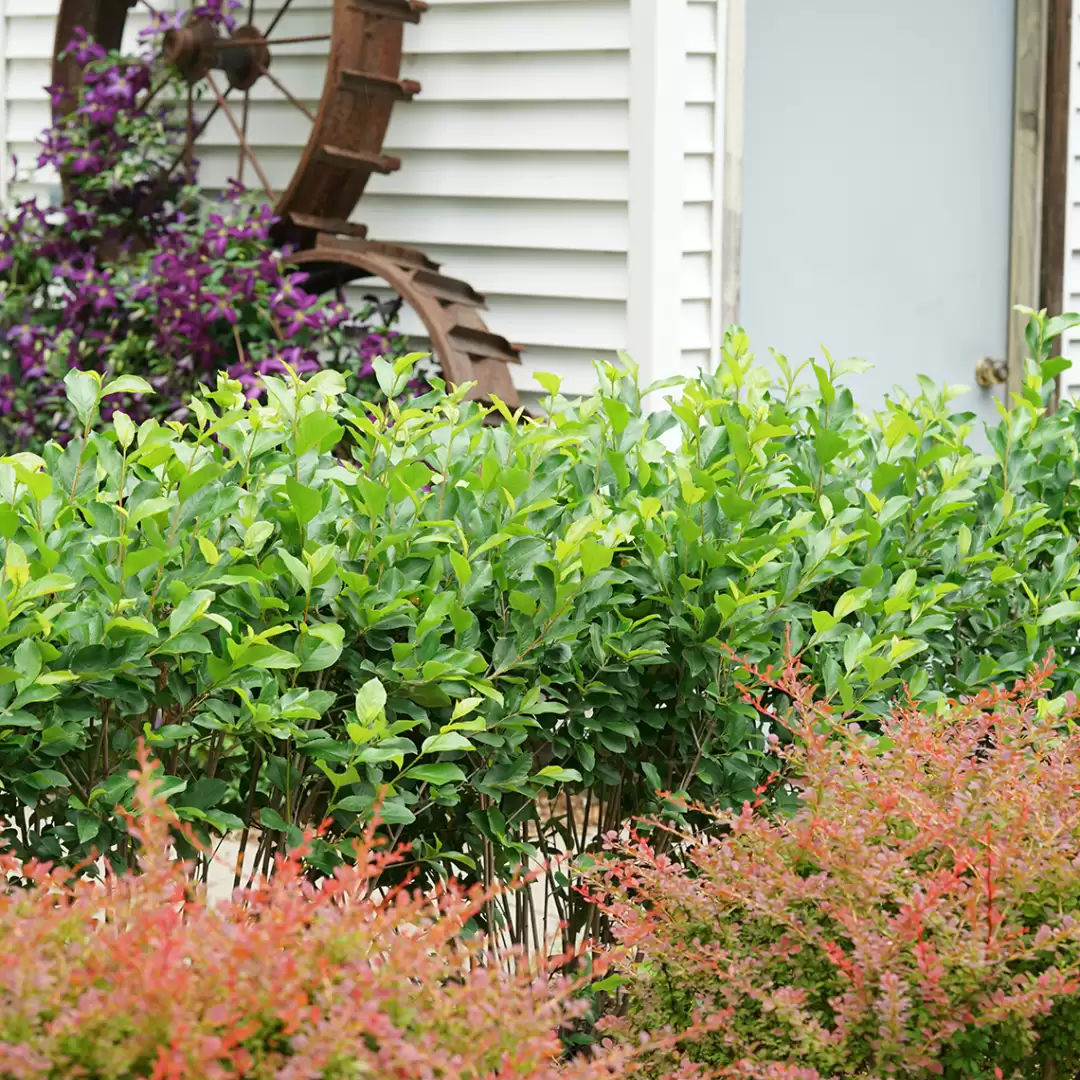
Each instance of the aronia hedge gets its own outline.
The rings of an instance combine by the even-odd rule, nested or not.
[[[121,411],[102,432],[93,429],[103,401],[146,389],[134,376],[104,384],[92,373],[70,373],[67,388],[82,429],[66,446],[0,460],[0,810],[16,853],[78,863],[96,850],[124,866],[131,846],[111,807],[130,798],[133,745],[143,736],[163,763],[169,804],[206,839],[235,829],[265,867],[311,823],[331,821],[306,858],[313,874],[335,869],[382,792],[385,825],[432,881],[449,870],[484,881],[553,852],[596,849],[600,832],[641,813],[675,806],[656,800],[660,788],[712,805],[739,807],[777,766],[759,717],[736,690],[743,662],[777,662],[788,640],[823,699],[852,719],[874,724],[904,685],[929,700],[1020,677],[1054,646],[1057,690],[1076,688],[1080,587],[1077,410],[1046,411],[1049,382],[1062,365],[1047,350],[1061,323],[1034,316],[1030,336],[1035,364],[981,455],[970,444],[975,418],[957,411],[952,391],[929,384],[865,417],[842,382],[844,366],[825,361],[771,382],[739,332],[728,334],[722,371],[669,388],[670,406],[647,414],[633,368],[601,367],[601,390],[585,401],[568,401],[548,375],[545,423],[496,407],[503,423],[485,425],[485,408],[437,389],[410,407],[366,405],[344,394],[340,374],[268,377],[265,405],[226,379],[192,403],[189,423],[132,422]],[[497,907],[514,941],[542,938],[545,916],[526,905]],[[590,911],[564,887],[558,870],[552,902],[576,938],[589,928]],[[377,365],[382,392],[392,398],[410,378],[409,359]],[[588,817],[572,816],[562,795],[580,794]]]

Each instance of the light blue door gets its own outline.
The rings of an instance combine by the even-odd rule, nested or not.
[[[991,392],[977,389],[973,369],[982,357],[1005,358],[1007,324],[1015,3],[1006,0],[747,0],[746,110],[741,318],[759,355],[772,345],[796,362],[826,346],[834,357],[857,355],[875,364],[874,370],[852,379],[858,400],[870,408],[894,385],[914,386],[916,372],[974,388],[963,402],[988,418],[996,415]]]

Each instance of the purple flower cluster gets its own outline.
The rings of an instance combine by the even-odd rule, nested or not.
[[[175,176],[181,126],[166,110],[150,114],[141,104],[149,93],[162,101],[179,97],[155,62],[110,55],[82,34],[69,51],[84,68],[86,79],[77,99],[43,136],[39,165],[53,167],[65,177],[65,196],[59,206],[44,208],[26,201],[0,225],[0,351],[8,369],[0,375],[0,440],[8,449],[68,437],[72,427],[61,380],[70,368],[94,369],[110,375],[128,371],[146,378],[157,391],[153,400],[112,400],[104,418],[120,407],[138,422],[152,413],[181,418],[191,393],[223,369],[241,382],[250,398],[262,393],[262,377],[289,368],[304,374],[330,362],[347,373],[351,392],[371,397],[375,358],[403,352],[404,340],[390,328],[400,307],[371,301],[365,311],[352,316],[340,297],[328,301],[306,291],[307,275],[290,271],[285,253],[275,247],[273,210],[233,185],[214,202],[202,196],[186,176]],[[223,23],[230,19],[236,0],[209,0],[197,10]]]
[[[243,8],[243,0],[204,0],[188,9],[172,12],[157,10],[153,12],[150,25],[139,33],[141,38],[155,44],[161,34],[171,29],[179,29],[188,19],[208,21],[226,31],[235,30],[237,23],[236,14]]]

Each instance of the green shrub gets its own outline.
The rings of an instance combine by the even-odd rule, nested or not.
[[[739,332],[728,335],[723,372],[683,385],[670,409],[645,415],[634,375],[602,367],[603,390],[586,402],[568,403],[547,375],[549,423],[509,416],[497,427],[459,393],[384,412],[342,396],[340,375],[323,371],[305,382],[269,378],[267,404],[253,405],[228,381],[194,405],[192,423],[127,422],[0,463],[0,533],[6,545],[0,605],[0,817],[10,818],[17,852],[78,861],[96,849],[122,862],[127,838],[107,809],[126,794],[133,740],[146,734],[166,768],[172,806],[206,833],[259,824],[260,859],[327,815],[333,825],[309,857],[314,870],[330,870],[385,784],[384,818],[426,874],[503,875],[535,856],[594,847],[597,832],[657,806],[657,789],[678,790],[709,804],[740,806],[775,766],[756,716],[736,693],[737,655],[764,664],[781,657],[786,634],[824,696],[857,719],[884,715],[903,681],[927,699],[1019,676],[1053,644],[1061,688],[1080,684],[1075,642],[1079,608],[1077,411],[1044,412],[1044,381],[1061,365],[1044,354],[1057,325],[1034,320],[1032,373],[980,456],[967,445],[974,418],[955,414],[950,393],[924,381],[918,397],[890,402],[876,418],[861,418],[835,364],[811,367],[812,385],[767,387]],[[101,391],[93,375],[72,373],[68,387],[83,424],[91,424]],[[519,942],[546,920],[524,901],[503,910]],[[410,376],[406,364],[378,366],[383,392],[394,393]],[[556,909],[583,933],[588,908],[556,894]],[[571,814],[560,794],[581,791],[588,813]],[[354,462],[334,456],[348,442]]]

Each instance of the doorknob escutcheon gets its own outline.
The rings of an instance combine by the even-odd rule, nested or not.
[[[978,362],[975,369],[975,375],[978,385],[985,389],[1007,382],[1008,376],[1008,366],[1006,361],[986,357]]]

